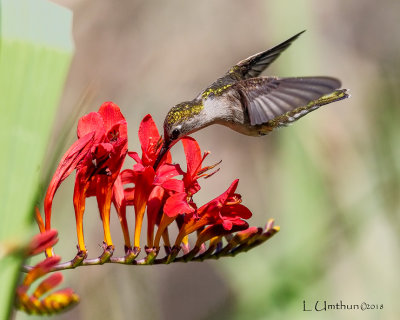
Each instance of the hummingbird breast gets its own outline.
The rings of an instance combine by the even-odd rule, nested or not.
[[[254,136],[266,135],[265,129],[261,126],[251,126],[249,117],[242,104],[240,94],[235,90],[231,89],[218,96],[209,96],[202,101],[204,107],[201,116],[204,119],[209,119],[206,122],[206,126],[213,124],[218,124],[226,126],[233,130],[245,135]]]

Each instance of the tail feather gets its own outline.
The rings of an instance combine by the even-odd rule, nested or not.
[[[319,108],[324,105],[339,101],[351,97],[347,89],[339,89],[310,102],[306,106],[302,106],[290,111],[283,114],[271,120],[266,123],[266,130],[269,132],[275,128],[287,126],[301,118],[307,114]]]
[[[312,102],[308,105],[321,106],[325,105],[327,104],[345,99],[350,97],[350,94],[347,92],[350,90],[346,89],[339,89]]]

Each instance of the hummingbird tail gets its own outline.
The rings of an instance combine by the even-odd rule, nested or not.
[[[299,107],[281,115],[271,120],[266,123],[266,131],[267,133],[275,128],[279,127],[283,127],[291,124],[304,116],[309,113],[321,107],[322,106],[348,98],[350,95],[347,89],[339,89],[310,102],[305,106]]]
[[[319,107],[327,104],[345,99],[350,97],[349,90],[347,89],[339,89],[329,94],[325,95],[318,99],[312,102],[313,105]]]

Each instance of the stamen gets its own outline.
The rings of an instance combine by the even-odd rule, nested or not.
[[[239,197],[241,196],[236,194],[231,197],[226,200],[225,205],[231,206],[233,205],[240,204],[242,201],[241,197]]]

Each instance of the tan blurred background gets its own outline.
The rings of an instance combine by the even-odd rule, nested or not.
[[[308,29],[269,69],[266,74],[284,76],[330,75],[342,79],[343,87],[351,89],[352,98],[326,107],[308,116],[292,126],[262,138],[248,138],[222,127],[211,127],[194,135],[201,147],[212,152],[208,164],[222,160],[221,171],[210,179],[202,182],[202,189],[196,199],[199,205],[224,191],[234,178],[240,178],[239,191],[253,214],[250,224],[260,226],[273,216],[282,231],[263,246],[236,257],[205,263],[175,264],[167,266],[133,267],[111,265],[81,268],[64,272],[68,284],[81,295],[80,305],[57,319],[396,319],[400,316],[399,245],[400,108],[400,35],[400,4],[399,0],[277,1],[151,1],[123,0],[119,1],[57,0],[74,11],[73,34],[76,48],[58,117],[59,124],[73,116],[75,107],[88,92],[90,98],[79,114],[97,110],[103,101],[112,100],[120,106],[129,124],[129,149],[139,151],[137,129],[142,118],[150,112],[160,128],[167,111],[175,104],[192,98],[239,60],[280,43],[300,31]],[[74,257],[76,241],[72,200],[73,178],[69,178],[55,197],[53,225],[60,230],[60,242],[56,251],[66,259]],[[86,242],[91,257],[101,254],[102,231],[95,200],[89,199],[84,221]],[[344,304],[383,304],[383,310],[303,312],[303,299],[311,306],[318,300],[334,304],[342,300]],[[113,236],[118,254],[122,254],[123,243],[115,213],[112,218]],[[177,147],[173,154],[175,159],[182,159],[181,148]],[[133,230],[133,212],[129,213],[130,225]],[[60,133],[56,125],[55,138]],[[18,312],[17,319],[25,318]]]

